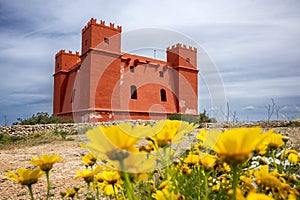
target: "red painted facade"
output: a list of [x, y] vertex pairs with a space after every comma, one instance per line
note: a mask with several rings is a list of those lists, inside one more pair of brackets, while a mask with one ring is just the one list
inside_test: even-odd
[[100, 121], [134, 119], [162, 119], [166, 118], [168, 114], [174, 113], [191, 114], [195, 115], [198, 114], [198, 81], [197, 58], [197, 49], [180, 44], [174, 45], [166, 49], [166, 61], [121, 52], [121, 38], [122, 26], [115, 27], [112, 23], [107, 26], [103, 20], [98, 23], [92, 18], [82, 30], [82, 41], [81, 56], [78, 52], [74, 53], [62, 50], [57, 53], [55, 59], [53, 113], [65, 117], [73, 117], [77, 122], [88, 121]]

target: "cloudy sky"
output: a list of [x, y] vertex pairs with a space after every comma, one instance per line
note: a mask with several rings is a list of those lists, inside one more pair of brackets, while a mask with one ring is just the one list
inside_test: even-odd
[[[300, 0], [243, 0], [213, 0], [209, 1], [201, 0], [180, 1], [168, 0], [161, 0], [143, 1], [139, 0], [117, 1], [92, 0], [83, 1], [75, 0], [69, 1], [53, 0], [49, 1], [33, 0], [22, 1], [16, 0], [0, 1], [0, 125], [15, 122], [18, 117], [25, 118], [41, 111], [52, 113], [53, 72], [54, 56], [61, 49], [79, 51], [81, 43], [81, 28], [92, 18], [100, 19], [123, 26], [123, 32], [146, 28], [166, 29], [181, 34], [195, 41], [207, 54], [221, 78], [222, 87], [228, 103], [231, 113], [236, 112], [236, 117], [241, 120], [253, 120], [266, 119], [266, 110], [265, 106], [271, 104], [272, 98], [279, 107], [279, 112], [281, 119], [300, 118], [300, 91], [299, 87], [300, 73]], [[200, 106], [199, 111], [208, 110], [211, 115], [222, 112], [225, 108], [218, 109], [219, 104], [214, 106], [211, 99], [213, 95], [203, 77], [199, 84], [200, 98]], [[200, 71], [208, 66], [198, 66]]]

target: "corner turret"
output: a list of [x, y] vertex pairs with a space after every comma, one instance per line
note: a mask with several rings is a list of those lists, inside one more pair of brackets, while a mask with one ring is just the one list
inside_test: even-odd
[[172, 63], [170, 64], [174, 67], [181, 66], [185, 66], [189, 68], [196, 69], [197, 69], [197, 48], [189, 46], [188, 46], [178, 43], [178, 44], [171, 46], [173, 47], [168, 47], [166, 51], [167, 55], [167, 62]]
[[61, 50], [56, 54], [55, 59], [55, 73], [59, 72], [60, 71], [68, 71], [76, 64], [81, 61], [80, 57], [79, 52], [76, 52], [74, 53], [71, 51], [66, 52], [65, 50]]
[[82, 48], [81, 52], [83, 56], [85, 54], [91, 49], [96, 49], [113, 52], [119, 53], [121, 50], [121, 37], [122, 27], [120, 26], [116, 26], [112, 23], [109, 24], [109, 26], [105, 25], [105, 21], [100, 20], [100, 23], [97, 23], [96, 19], [92, 18], [88, 23], [82, 30]]

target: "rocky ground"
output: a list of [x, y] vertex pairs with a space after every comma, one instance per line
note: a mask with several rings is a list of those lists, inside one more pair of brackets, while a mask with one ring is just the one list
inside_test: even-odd
[[[51, 154], [55, 153], [63, 157], [63, 160], [59, 163], [55, 164], [51, 171], [50, 178], [52, 185], [52, 192], [54, 195], [49, 199], [60, 199], [60, 191], [64, 191], [68, 188], [75, 186], [79, 186], [84, 187], [84, 183], [81, 179], [75, 180], [76, 174], [75, 170], [79, 169], [81, 170], [85, 168], [81, 163], [81, 156], [85, 154], [88, 151], [78, 146], [78, 144], [82, 139], [78, 136], [73, 136], [74, 140], [70, 141], [57, 141], [50, 143], [37, 146], [26, 147], [15, 149], [4, 150], [0, 150], [0, 197], [1, 200], [11, 199], [12, 200], [22, 199], [23, 200], [30, 199], [29, 196], [28, 189], [14, 182], [8, 180], [4, 180], [1, 178], [4, 172], [8, 170], [15, 170], [21, 167], [29, 167], [30, 165], [28, 162], [32, 156], [39, 156], [43, 154]], [[37, 184], [33, 185], [33, 192], [35, 195], [35, 199], [45, 199], [46, 193], [47, 193], [46, 186], [46, 179], [42, 178]]]
[[[85, 154], [88, 150], [83, 149], [77, 144], [83, 140], [83, 135], [73, 135], [71, 141], [69, 140], [62, 141], [62, 140], [36, 146], [27, 146], [2, 150], [0, 150], [0, 200], [23, 200], [30, 199], [27, 188], [21, 186], [14, 182], [2, 179], [3, 173], [8, 170], [15, 170], [21, 167], [29, 167], [30, 165], [28, 162], [33, 155], [38, 156], [45, 154], [51, 154], [55, 153], [62, 156], [63, 160], [59, 163], [55, 164], [53, 170], [51, 171], [50, 178], [52, 185], [52, 194], [55, 194], [49, 199], [60, 199], [60, 191], [64, 191], [68, 188], [75, 186], [86, 187], [82, 179], [75, 180], [76, 174], [75, 170], [80, 169], [84, 169], [84, 167], [81, 163], [81, 156]], [[294, 128], [276, 128], [276, 131], [289, 136], [290, 138], [289, 146], [299, 151], [300, 143], [300, 130], [299, 126]], [[35, 195], [35, 199], [45, 199], [46, 193], [46, 181], [44, 177], [37, 184], [33, 185], [33, 191]]]

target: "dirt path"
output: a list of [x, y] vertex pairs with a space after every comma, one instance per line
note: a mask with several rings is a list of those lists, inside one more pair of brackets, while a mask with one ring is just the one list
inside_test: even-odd
[[[42, 145], [29, 147], [25, 147], [21, 149], [0, 150], [0, 199], [3, 200], [9, 199], [13, 200], [20, 199], [30, 199], [29, 196], [28, 190], [26, 187], [22, 187], [20, 184], [7, 180], [2, 179], [3, 173], [8, 170], [15, 170], [21, 167], [29, 167], [30, 165], [28, 162], [33, 155], [38, 156], [45, 154], [51, 154], [55, 153], [63, 157], [63, 160], [59, 163], [55, 164], [50, 174], [50, 178], [52, 185], [52, 192], [54, 195], [49, 199], [60, 199], [60, 191], [63, 191], [67, 188], [75, 186], [79, 186], [83, 187], [85, 183], [81, 180], [74, 180], [74, 177], [76, 177], [76, 172], [75, 170], [79, 169], [81, 170], [85, 168], [81, 163], [81, 156], [85, 154], [86, 150], [78, 146], [78, 144], [80, 141], [80, 137], [76, 136], [73, 141], [58, 141]], [[33, 191], [35, 195], [35, 199], [45, 199], [46, 193], [46, 178], [42, 178], [38, 183], [33, 185]]]

